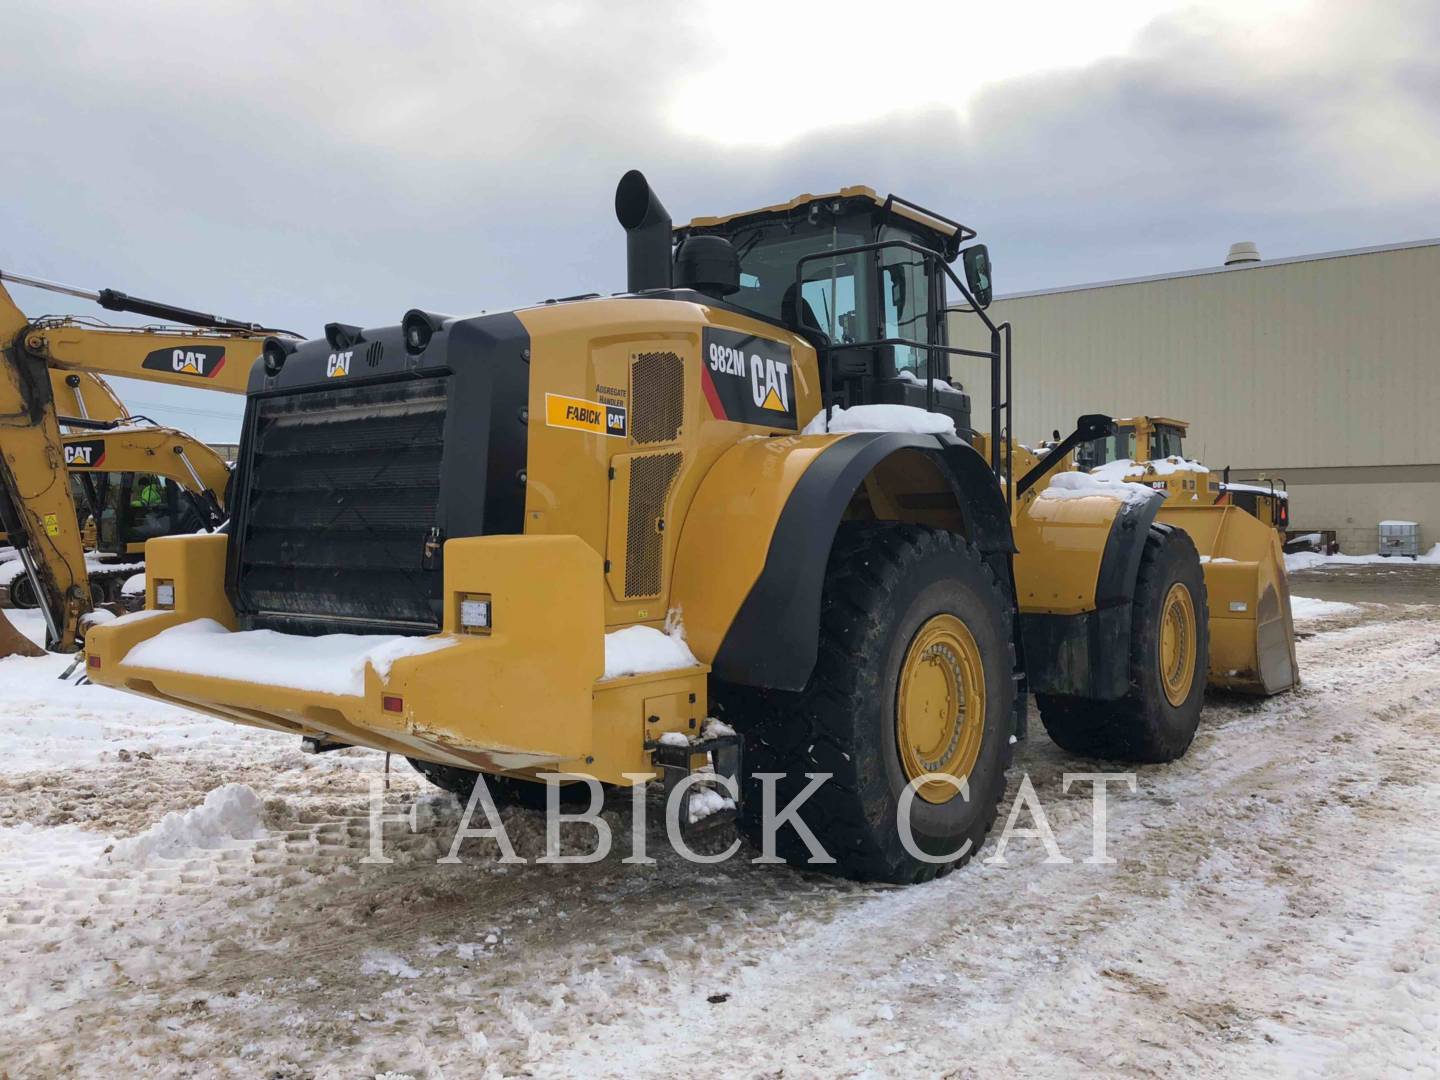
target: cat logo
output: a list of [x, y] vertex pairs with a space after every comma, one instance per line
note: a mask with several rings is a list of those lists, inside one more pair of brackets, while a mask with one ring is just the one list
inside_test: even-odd
[[790, 372], [788, 365], [758, 354], [752, 356], [750, 375], [753, 401], [758, 407], [784, 414], [789, 412]]
[[704, 329], [700, 371], [702, 389], [715, 418], [749, 425], [796, 430], [795, 391], [789, 346], [781, 342], [715, 327]]
[[207, 379], [212, 378], [221, 370], [225, 361], [225, 349], [221, 346], [196, 346], [159, 349], [148, 354], [142, 362], [144, 369]]
[[105, 440], [87, 440], [82, 442], [67, 443], [64, 447], [64, 459], [66, 467], [83, 468], [97, 468], [103, 463], [105, 455]]
[[327, 359], [326, 374], [329, 378], [343, 377], [349, 374], [351, 361], [354, 350], [331, 353]]

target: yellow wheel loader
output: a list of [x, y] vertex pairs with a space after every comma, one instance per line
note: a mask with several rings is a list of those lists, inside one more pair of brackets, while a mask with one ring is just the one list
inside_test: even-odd
[[[88, 422], [117, 421], [125, 411], [101, 377], [111, 375], [243, 394], [250, 367], [266, 339], [290, 340], [284, 332], [136, 297], [110, 289], [94, 292], [0, 271], [0, 527], [15, 548], [25, 582], [45, 617], [48, 648], [69, 652], [79, 647], [81, 620], [94, 601], [85, 559], [84, 526], [67, 476], [64, 428], [73, 432]], [[74, 317], [30, 319], [19, 309], [3, 285], [4, 280], [91, 300], [110, 310], [166, 319], [181, 326], [116, 327]], [[0, 656], [20, 639], [0, 612]]]
[[1298, 680], [1292, 612], [1282, 551], [1289, 517], [1288, 496], [1283, 487], [1230, 483], [1226, 469], [1223, 478], [1184, 456], [1183, 441], [1188, 429], [1187, 422], [1165, 417], [1141, 416], [1116, 420], [1112, 434], [1092, 442], [1089, 460], [1094, 474], [1148, 485], [1165, 496], [1158, 520], [1187, 530], [1200, 552], [1211, 594], [1211, 651], [1209, 677], [1211, 685], [1240, 692], [1272, 694], [1291, 688]]
[[[689, 783], [736, 783], [739, 827], [764, 847], [768, 811], [790, 804], [830, 858], [820, 868], [863, 879], [920, 882], [968, 859], [992, 825], [1029, 691], [1065, 707], [1068, 744], [1082, 752], [1160, 762], [1185, 752], [1198, 723], [1209, 662], [1206, 578], [1187, 532], [1156, 521], [1160, 497], [1138, 486], [1054, 487], [1042, 460], [1020, 477], [1009, 437], [1010, 327], [989, 320], [989, 256], [969, 228], [916, 204], [860, 186], [676, 228], [641, 174], [629, 172], [616, 190], [616, 213], [627, 235], [627, 292], [571, 298], [464, 319], [413, 309], [389, 327], [329, 327], [323, 340], [267, 343], [251, 374], [228, 534], [162, 538], [147, 544], [149, 610], [89, 629], [86, 666], [93, 681], [327, 745], [355, 744], [406, 755], [437, 784], [468, 796], [482, 773], [495, 799], [532, 799], [544, 774], [583, 775], [623, 788], [662, 774], [686, 825], [699, 817]], [[991, 368], [988, 441], [973, 430], [969, 395], [945, 378], [953, 355], [982, 358]], [[991, 335], [988, 349], [963, 349], [946, 341], [946, 284], [962, 295]], [[797, 863], [816, 854], [787, 826], [770, 849]], [[1109, 419], [1085, 416], [1063, 452], [1105, 431]]]
[[1228, 466], [1219, 478], [1206, 468], [1184, 458], [1183, 442], [1188, 432], [1188, 422], [1165, 417], [1140, 416], [1115, 420], [1115, 431], [1080, 450], [1081, 464], [1088, 469], [1113, 468], [1121, 461], [1129, 461], [1132, 467], [1124, 471], [1127, 479], [1147, 484], [1165, 494], [1168, 503], [1185, 502], [1237, 506], [1278, 532], [1283, 543], [1289, 524], [1288, 490], [1283, 480], [1262, 479], [1257, 484], [1230, 481]]

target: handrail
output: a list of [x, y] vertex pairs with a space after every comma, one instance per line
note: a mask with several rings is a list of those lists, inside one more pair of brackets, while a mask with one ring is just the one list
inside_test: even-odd
[[[804, 265], [811, 262], [891, 248], [909, 250], [922, 256], [928, 265], [933, 258], [990, 331], [991, 349], [984, 351], [901, 338], [878, 338], [866, 341], [844, 343], [844, 347], [858, 349], [900, 345], [926, 350], [926, 411], [935, 411], [934, 353], [961, 355], [990, 360], [991, 407], [990, 466], [997, 478], [1006, 477], [1005, 493], [1007, 505], [1013, 504], [1012, 387], [1012, 328], [1009, 322], [996, 324], [976, 302], [968, 287], [952, 270], [941, 253], [908, 240], [890, 239], [808, 254], [797, 260], [794, 280], [797, 316], [803, 301]], [[1003, 440], [1005, 462], [1002, 470], [1000, 446]]]

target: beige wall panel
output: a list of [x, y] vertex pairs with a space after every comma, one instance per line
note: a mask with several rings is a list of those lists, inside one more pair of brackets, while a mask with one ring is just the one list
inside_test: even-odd
[[[1192, 420], [1195, 453], [1214, 465], [1267, 468], [1440, 463], [1440, 302], [1440, 244], [1388, 251], [1270, 264], [1212, 273], [998, 300], [990, 313], [1014, 323], [1016, 432], [1024, 442], [1069, 426], [1080, 411], [1169, 414]], [[988, 375], [979, 362], [956, 360], [957, 373], [981, 405], [988, 397]], [[974, 318], [954, 316], [951, 340], [983, 345]]]

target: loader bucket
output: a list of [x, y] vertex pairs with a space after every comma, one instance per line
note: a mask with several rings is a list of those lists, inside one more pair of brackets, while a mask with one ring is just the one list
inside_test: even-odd
[[1203, 561], [1209, 606], [1210, 650], [1209, 685], [1243, 693], [1267, 696], [1288, 690], [1299, 682], [1289, 588], [1280, 541], [1275, 530], [1239, 508], [1226, 505], [1166, 506], [1158, 514], [1159, 521], [1184, 529], [1191, 537]]
[[44, 655], [44, 650], [32, 642], [15, 628], [6, 615], [4, 611], [0, 609], [0, 660], [12, 656], [38, 657]]

